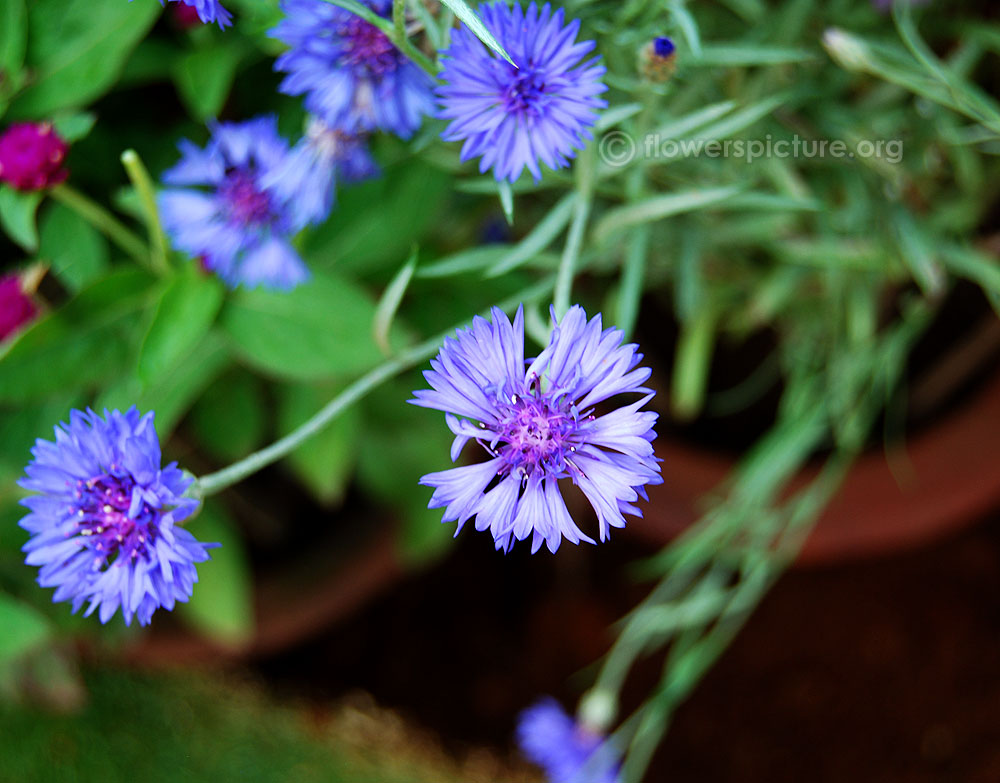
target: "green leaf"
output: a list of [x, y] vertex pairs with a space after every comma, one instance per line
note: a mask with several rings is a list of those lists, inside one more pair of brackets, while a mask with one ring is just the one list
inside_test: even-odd
[[506, 180], [502, 180], [498, 182], [498, 192], [503, 212], [508, 225], [513, 225], [514, 219], [514, 211], [513, 194], [511, 184]]
[[[39, 403], [34, 403], [0, 411], [0, 485], [4, 484], [3, 477], [8, 476], [15, 478], [21, 472], [30, 459], [30, 449], [38, 437], [51, 438], [54, 426], [61, 421], [67, 420], [70, 409], [79, 406], [81, 397], [72, 395], [55, 398]], [[0, 506], [6, 499], [4, 492], [0, 488]]]
[[0, 94], [3, 93], [7, 81], [20, 72], [24, 59], [28, 33], [26, 5], [24, 0], [5, 0], [0, 5]]
[[684, 62], [689, 65], [719, 67], [747, 67], [754, 66], [801, 63], [817, 59], [817, 52], [807, 49], [783, 48], [765, 45], [730, 44], [732, 45], [705, 45], [697, 56], [694, 52]]
[[122, 371], [137, 347], [133, 325], [140, 310], [147, 304], [151, 278], [142, 270], [127, 268], [112, 274], [82, 292], [60, 309], [39, 320], [0, 352], [0, 402], [22, 403], [75, 390], [89, 389]]
[[609, 210], [594, 228], [594, 241], [600, 244], [614, 233], [630, 226], [653, 222], [677, 214], [694, 211], [722, 203], [739, 193], [742, 189], [737, 186], [726, 186], [691, 190], [653, 197], [624, 206]]
[[114, 82], [133, 48], [148, 32], [161, 10], [158, 3], [142, 1], [129, 3], [118, 0], [38, 0], [29, 5], [29, 28], [28, 65], [35, 74], [31, 84], [15, 99], [10, 108], [10, 116], [20, 118], [44, 118], [65, 107], [85, 106], [107, 90]]
[[340, 271], [367, 273], [386, 267], [394, 266], [412, 250], [414, 243], [421, 244], [444, 211], [451, 188], [451, 179], [442, 172], [423, 163], [413, 161], [404, 166], [387, 167], [383, 177], [372, 179], [338, 193], [338, 205], [329, 219], [306, 237], [304, 255], [314, 268], [331, 268], [334, 264]]
[[35, 252], [38, 247], [39, 238], [36, 223], [36, 213], [43, 196], [42, 192], [19, 192], [6, 185], [1, 185], [0, 190], [0, 225], [11, 239], [29, 252]]
[[39, 256], [50, 264], [53, 272], [70, 291], [77, 292], [103, 275], [109, 267], [109, 249], [107, 241], [102, 234], [75, 212], [59, 203], [53, 203], [43, 213], [39, 228], [40, 237]]
[[59, 136], [69, 143], [81, 140], [88, 135], [96, 123], [98, 117], [92, 112], [85, 111], [63, 114], [52, 118], [52, 123]]
[[373, 339], [384, 355], [388, 356], [392, 353], [389, 339], [394, 317], [416, 267], [418, 255], [415, 248], [407, 262], [399, 271], [386, 288], [378, 304], [373, 322]]
[[186, 264], [162, 289], [153, 319], [142, 343], [138, 361], [138, 376], [144, 381], [152, 383], [171, 370], [208, 332], [223, 302], [224, 289], [218, 278], [201, 273], [195, 264]]
[[208, 500], [199, 514], [185, 524], [200, 542], [221, 543], [221, 547], [210, 550], [212, 560], [198, 565], [198, 579], [189, 602], [179, 604], [177, 609], [179, 616], [204, 635], [226, 646], [240, 647], [252, 640], [255, 629], [251, 570], [242, 540], [236, 528], [226, 515], [220, 504]]
[[263, 441], [267, 425], [264, 413], [267, 407], [258, 379], [246, 370], [235, 369], [220, 378], [208, 388], [191, 411], [190, 422], [200, 441], [209, 453], [224, 460], [235, 460], [247, 455]]
[[[361, 419], [357, 408], [352, 406], [319, 433], [308, 439], [287, 458], [287, 463], [302, 482], [320, 502], [333, 505], [341, 501], [355, 467], [361, 433]], [[333, 385], [319, 386], [290, 385], [279, 388], [278, 407], [278, 427], [283, 435], [290, 433], [314, 415], [338, 393], [339, 389]]]
[[225, 339], [211, 331], [202, 342], [193, 349], [185, 360], [151, 386], [140, 380], [136, 374], [130, 375], [107, 389], [98, 399], [96, 407], [118, 408], [123, 410], [134, 404], [143, 412], [151, 410], [156, 412], [156, 428], [161, 438], [165, 439], [203, 391], [231, 362]]
[[216, 117], [220, 113], [232, 87], [238, 66], [244, 51], [237, 38], [236, 42], [216, 43], [209, 47], [190, 52], [176, 62], [173, 72], [173, 78], [179, 95], [193, 118], [202, 121]]
[[515, 63], [496, 39], [483, 24], [473, 9], [463, 0], [441, 0], [443, 4], [452, 10], [455, 14], [482, 42], [508, 62], [519, 68], [519, 64]]
[[220, 319], [221, 327], [232, 340], [237, 354], [251, 365], [274, 376], [302, 380], [314, 380], [357, 374], [376, 364], [379, 355], [371, 334], [371, 325], [376, 308], [366, 291], [352, 282], [318, 272], [311, 281], [288, 292], [273, 292], [258, 290], [237, 292], [224, 307]]
[[32, 607], [4, 593], [0, 592], [0, 658], [0, 665], [10, 662], [38, 648], [52, 637], [52, 629], [47, 619]]

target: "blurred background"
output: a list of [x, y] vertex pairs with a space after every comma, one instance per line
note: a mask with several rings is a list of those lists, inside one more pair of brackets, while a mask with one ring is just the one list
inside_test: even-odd
[[[32, 278], [39, 318], [0, 346], [0, 781], [322, 781], [356, 783], [543, 781], [512, 743], [517, 714], [547, 693], [574, 708], [630, 616], [638, 633], [620, 682], [622, 717], [661, 698], [658, 742], [644, 781], [998, 781], [1000, 773], [1000, 457], [1000, 107], [1000, 8], [988, 0], [885, 6], [865, 0], [574, 0], [564, 4], [607, 63], [610, 107], [586, 158], [597, 182], [574, 297], [632, 335], [652, 369], [664, 485], [652, 488], [643, 515], [600, 547], [562, 546], [557, 555], [497, 554], [489, 537], [443, 525], [418, 477], [446, 466], [451, 437], [440, 416], [404, 403], [424, 382], [416, 366], [388, 381], [287, 458], [209, 500], [191, 528], [200, 539], [224, 544], [202, 568], [192, 601], [141, 629], [72, 616], [34, 584], [35, 570], [23, 564], [18, 488], [31, 445], [76, 406], [154, 408], [166, 458], [204, 476], [287, 434], [386, 354], [463, 322], [489, 305], [550, 278], [570, 214], [559, 199], [581, 185], [567, 170], [514, 186], [514, 223], [509, 225], [495, 184], [438, 139], [442, 124], [430, 120], [409, 144], [382, 134], [372, 140], [383, 176], [340, 191], [332, 218], [297, 241], [315, 279], [290, 294], [231, 291], [181, 354], [151, 375], [139, 356], [163, 289], [139, 275], [98, 230], [57, 199], [27, 205], [0, 192], [1, 271]], [[221, 33], [149, 0], [0, 0], [25, 47], [20, 61], [0, 73], [0, 122], [50, 119], [69, 142], [70, 184], [138, 225], [142, 212], [118, 158], [133, 147], [155, 178], [176, 162], [178, 139], [206, 140], [205, 121], [276, 113], [288, 139], [302, 135], [301, 101], [278, 93], [276, 2], [231, 0], [236, 27]], [[601, 153], [600, 140], [617, 129], [643, 148], [644, 139], [842, 140], [854, 157], [637, 156], [621, 162]], [[684, 579], [740, 601], [731, 613], [655, 625], [685, 605]], [[415, 248], [418, 265], [389, 335], [372, 335], [377, 302]], [[663, 34], [677, 42], [670, 68], [650, 71], [648, 43]], [[862, 154], [865, 142], [899, 142], [900, 159]], [[176, 274], [193, 288], [215, 283], [187, 261]], [[579, 496], [570, 505], [584, 530], [593, 528], [592, 511]], [[62, 48], [83, 53], [72, 69], [51, 65]], [[419, 4], [445, 28], [452, 23], [441, 3]], [[664, 686], [679, 671], [696, 671], [676, 691]], [[528, 307], [546, 313], [551, 286]], [[714, 646], [684, 646], [699, 633]]]

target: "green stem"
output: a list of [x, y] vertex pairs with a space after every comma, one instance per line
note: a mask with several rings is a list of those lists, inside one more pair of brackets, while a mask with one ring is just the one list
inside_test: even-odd
[[404, 39], [408, 37], [406, 33], [406, 23], [405, 19], [406, 11], [406, 0], [393, 0], [392, 16], [395, 33], [398, 39]]
[[151, 265], [160, 275], [170, 272], [167, 260], [168, 246], [160, 221], [157, 207], [153, 182], [137, 153], [131, 148], [121, 154], [122, 163], [140, 199], [146, 219], [151, 251]]
[[594, 160], [593, 145], [588, 145], [580, 155], [576, 167], [576, 176], [578, 196], [558, 272], [553, 302], [557, 320], [561, 319], [569, 309], [572, 285], [593, 201], [594, 171]]
[[[311, 418], [294, 431], [261, 450], [219, 471], [203, 476], [197, 480], [194, 489], [195, 495], [203, 498], [218, 492], [291, 453], [306, 440], [322, 430], [353, 403], [361, 399], [379, 385], [401, 372], [433, 356], [439, 349], [445, 338], [455, 333], [452, 328], [406, 351], [376, 367], [346, 388]], [[549, 293], [552, 288], [552, 278], [547, 278], [499, 304], [500, 308], [506, 310], [521, 302], [531, 302]]]
[[106, 209], [78, 191], [64, 183], [55, 186], [48, 191], [51, 196], [74, 211], [85, 220], [103, 233], [131, 257], [143, 265], [150, 265], [148, 249], [143, 241], [134, 233], [120, 222]]

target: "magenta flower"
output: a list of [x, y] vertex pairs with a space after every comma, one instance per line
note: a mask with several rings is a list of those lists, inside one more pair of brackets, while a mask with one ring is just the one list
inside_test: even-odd
[[38, 315], [38, 309], [32, 299], [23, 292], [20, 280], [17, 275], [0, 276], [0, 341], [4, 340], [32, 321]]
[[60, 138], [50, 123], [21, 123], [11, 125], [0, 137], [0, 180], [19, 190], [26, 191], [42, 190], [65, 180], [69, 174], [63, 165], [68, 149], [66, 142]]

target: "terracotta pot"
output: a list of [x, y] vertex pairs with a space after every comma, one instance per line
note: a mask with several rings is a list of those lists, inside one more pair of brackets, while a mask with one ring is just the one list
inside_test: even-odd
[[[814, 528], [797, 562], [809, 565], [882, 554], [928, 543], [953, 533], [976, 520], [1000, 502], [1000, 373], [995, 373], [967, 403], [890, 452], [871, 450], [857, 460], [839, 491]], [[666, 544], [700, 517], [701, 499], [732, 471], [734, 460], [660, 437], [656, 451], [661, 460], [665, 484], [652, 488], [644, 519], [629, 522], [632, 533], [659, 544]], [[799, 488], [816, 476], [819, 466], [809, 466], [797, 476], [792, 485]]]

